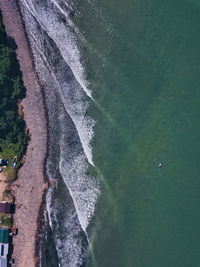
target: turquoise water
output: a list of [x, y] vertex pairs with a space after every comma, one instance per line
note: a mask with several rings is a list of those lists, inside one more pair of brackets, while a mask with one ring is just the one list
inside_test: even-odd
[[[125, 1], [120, 0], [100, 1], [93, 1], [74, 3], [78, 16], [72, 15], [73, 22], [77, 25], [88, 48], [85, 52], [84, 64], [87, 64], [87, 75], [95, 100], [87, 113], [96, 120], [93, 152], [94, 161], [102, 179], [102, 194], [97, 206], [95, 217], [89, 230], [93, 253], [93, 259], [86, 265], [102, 267], [173, 267], [200, 266], [200, 215], [199, 211], [200, 195], [199, 163], [200, 159], [200, 126], [199, 122], [200, 114], [200, 37], [199, 33], [200, 17], [200, 2], [196, 0], [168, 0], [164, 1], [156, 0], [149, 1], [145, 0]], [[159, 161], [163, 163], [163, 168], [158, 168]]]

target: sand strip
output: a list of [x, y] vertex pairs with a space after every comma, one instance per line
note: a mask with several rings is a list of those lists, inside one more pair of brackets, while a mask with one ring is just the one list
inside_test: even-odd
[[0, 173], [0, 202], [3, 201], [4, 201], [3, 194], [4, 192], [7, 188], [8, 184], [4, 182], [6, 179], [6, 175], [5, 177], [4, 173]]
[[7, 34], [14, 39], [18, 48], [16, 51], [23, 77], [24, 84], [26, 88], [26, 97], [22, 102], [24, 109], [24, 117], [27, 127], [30, 128], [31, 136], [31, 141], [28, 147], [25, 163], [21, 169], [20, 168], [18, 179], [11, 186], [16, 199], [15, 202], [17, 208], [14, 218], [14, 224], [19, 230], [19, 234], [15, 237], [13, 242], [14, 246], [14, 251], [13, 258], [15, 258], [16, 266], [21, 267], [30, 267], [35, 266], [35, 240], [37, 225], [38, 212], [41, 202], [43, 191], [45, 187], [44, 180], [44, 168], [47, 144], [47, 134], [45, 113], [41, 89], [38, 82], [38, 78], [35, 72], [29, 45], [27, 40], [19, 10], [15, 0], [0, 0], [0, 7]]

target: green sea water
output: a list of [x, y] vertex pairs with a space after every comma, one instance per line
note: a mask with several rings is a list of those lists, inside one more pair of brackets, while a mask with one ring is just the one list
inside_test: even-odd
[[[200, 177], [199, 173], [200, 165], [200, 9], [200, 2], [196, 0], [100, 0], [73, 2], [79, 16], [72, 15], [73, 19], [84, 39], [88, 49], [85, 53], [85, 58], [87, 77], [93, 92], [94, 101], [90, 106], [88, 113], [96, 122], [94, 129], [93, 150], [93, 158], [102, 181], [102, 194], [97, 205], [95, 216], [89, 230], [93, 256], [86, 266], [109, 267], [200, 267]], [[158, 162], [162, 162], [163, 168], [158, 168]]]

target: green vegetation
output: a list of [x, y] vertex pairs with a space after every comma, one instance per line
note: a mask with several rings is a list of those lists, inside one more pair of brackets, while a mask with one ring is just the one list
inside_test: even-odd
[[[2, 157], [9, 160], [9, 165], [4, 171], [8, 177], [8, 182], [16, 178], [17, 170], [20, 166], [20, 161], [25, 153], [28, 139], [27, 135], [25, 133], [25, 123], [23, 119], [23, 115], [18, 113], [18, 105], [21, 99], [25, 98], [25, 89], [22, 81], [20, 69], [19, 64], [17, 60], [15, 51], [12, 46], [13, 41], [7, 37], [2, 21], [1, 14], [0, 17], [0, 157]], [[16, 168], [16, 170], [11, 168], [12, 163], [15, 156], [17, 154], [18, 162]]]
[[14, 202], [14, 198], [11, 191], [12, 190], [6, 189], [5, 190], [3, 193], [3, 201], [10, 202], [8, 203], [13, 203]]
[[12, 215], [8, 215], [1, 213], [0, 214], [0, 227], [6, 227], [10, 228], [12, 225], [12, 218], [10, 216]]

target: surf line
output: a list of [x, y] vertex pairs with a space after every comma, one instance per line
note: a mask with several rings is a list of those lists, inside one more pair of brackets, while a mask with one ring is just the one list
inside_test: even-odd
[[92, 260], [94, 264], [95, 267], [96, 265], [96, 261], [92, 245], [89, 239], [88, 233], [87, 232], [87, 228], [89, 224], [89, 222], [85, 224], [82, 220], [80, 215], [79, 210], [77, 206], [76, 202], [74, 198], [73, 192], [71, 191], [69, 186], [68, 185], [66, 181], [65, 182], [67, 187], [69, 191], [69, 193], [71, 197], [77, 214], [79, 223], [80, 223], [80, 226], [86, 237], [88, 243], [88, 247], [91, 254]]
[[[68, 23], [75, 31], [79, 36], [82, 36], [77, 28], [74, 24], [69, 18], [68, 14], [65, 13], [67, 12], [64, 12], [62, 8], [53, 0], [50, 1], [56, 6], [56, 7], [65, 17], [67, 19]], [[84, 85], [74, 72], [72, 68], [68, 62], [66, 61], [71, 70], [74, 75], [76, 79], [87, 95], [90, 99], [94, 100], [92, 96], [92, 95], [91, 91], [87, 88], [88, 87]], [[64, 55], [61, 56], [63, 56], [63, 59], [65, 59]], [[60, 51], [61, 53], [62, 54], [62, 51]], [[60, 47], [58, 46], [57, 46], [58, 48]]]
[[[90, 90], [89, 90], [84, 82], [85, 79], [84, 78], [83, 67], [80, 63], [81, 73], [81, 77], [78, 77], [76, 70], [75, 72], [73, 66], [67, 61], [66, 56], [65, 56], [60, 48], [59, 44], [53, 37], [46, 26], [43, 24], [36, 14], [34, 14], [34, 10], [35, 10], [34, 6], [32, 6], [30, 7], [26, 0], [25, 1], [27, 9], [31, 12], [32, 16], [36, 19], [39, 24], [50, 38], [54, 41], [61, 54], [63, 59], [64, 59], [68, 66], [71, 70], [74, 76], [81, 87], [88, 97], [93, 100], [92, 94]], [[76, 32], [80, 35], [77, 31], [77, 29], [67, 15], [54, 0], [51, 0], [51, 1], [54, 5], [66, 18], [69, 25], [69, 26], [73, 27]], [[75, 47], [78, 53], [80, 53], [80, 52], [77, 47]], [[82, 80], [84, 81], [81, 81]]]

